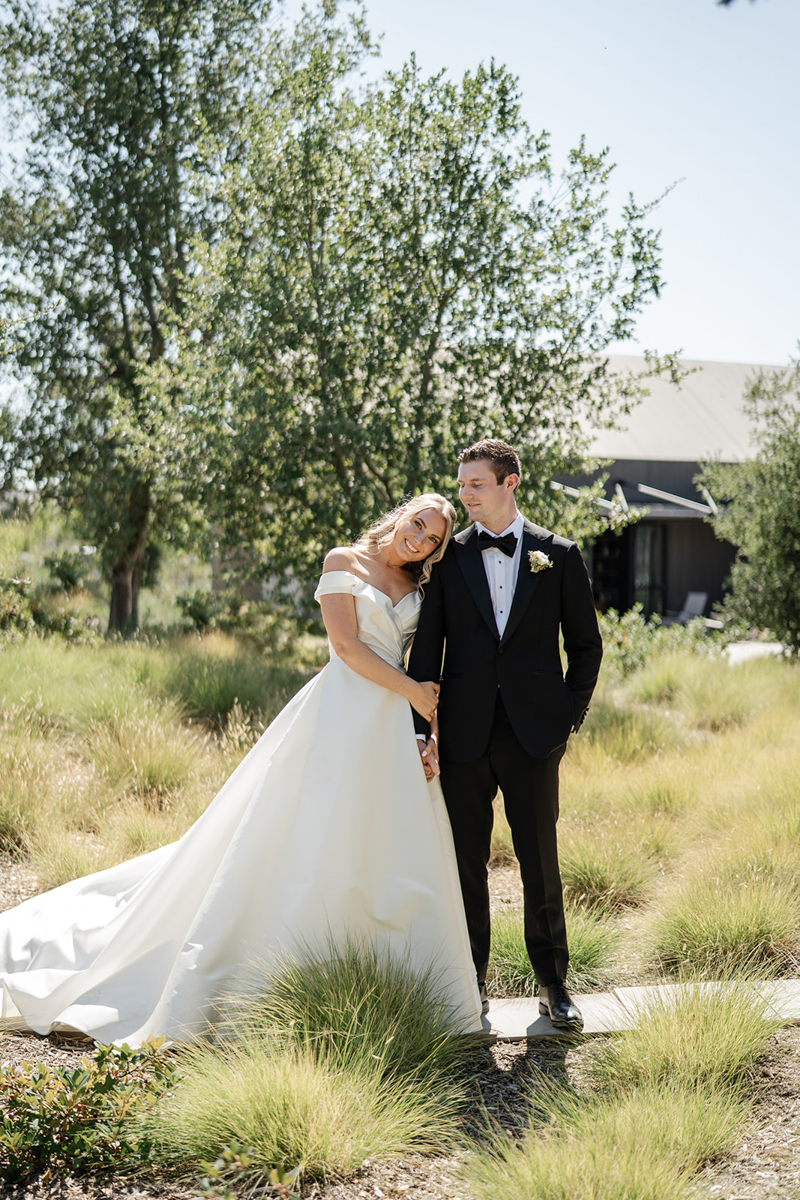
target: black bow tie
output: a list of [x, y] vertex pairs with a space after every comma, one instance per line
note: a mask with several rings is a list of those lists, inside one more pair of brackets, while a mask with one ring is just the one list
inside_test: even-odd
[[482, 530], [478, 532], [477, 539], [479, 547], [481, 551], [491, 548], [498, 549], [506, 555], [510, 557], [514, 555], [516, 549], [517, 541], [516, 535], [510, 532], [496, 537]]

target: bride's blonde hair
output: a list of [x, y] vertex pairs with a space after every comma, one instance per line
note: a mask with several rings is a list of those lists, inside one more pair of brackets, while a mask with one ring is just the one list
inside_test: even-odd
[[433, 552], [423, 561], [404, 564], [404, 569], [412, 575], [418, 590], [422, 590], [430, 578], [433, 566], [442, 558], [455, 527], [456, 515], [453, 505], [442, 495], [435, 493], [425, 493], [406, 500], [384, 515], [356, 539], [354, 545], [362, 547], [370, 554], [377, 555], [383, 547], [390, 543], [400, 521], [412, 517], [423, 510], [433, 508], [445, 518], [446, 528], [443, 539]]

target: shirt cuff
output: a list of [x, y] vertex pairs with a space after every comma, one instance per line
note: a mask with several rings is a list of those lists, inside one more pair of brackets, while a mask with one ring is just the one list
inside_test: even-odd
[[416, 734], [416, 739], [425, 742], [428, 740], [427, 736], [423, 734]]

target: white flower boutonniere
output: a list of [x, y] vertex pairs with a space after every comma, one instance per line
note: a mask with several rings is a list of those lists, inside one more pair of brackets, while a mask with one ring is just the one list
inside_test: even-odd
[[538, 551], [530, 551], [528, 554], [531, 572], [535, 574], [547, 569], [552, 568], [553, 564], [550, 558], [544, 552]]

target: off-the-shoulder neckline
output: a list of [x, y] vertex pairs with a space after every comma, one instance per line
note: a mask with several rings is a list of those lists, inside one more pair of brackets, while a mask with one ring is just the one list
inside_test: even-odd
[[393, 603], [390, 596], [385, 592], [373, 584], [354, 573], [345, 569], [336, 569], [329, 571], [323, 572], [320, 578], [320, 582], [328, 575], [340, 574], [349, 576], [359, 582], [369, 587], [383, 597], [388, 600], [392, 608], [396, 610], [409, 596], [416, 596], [418, 593], [416, 588], [406, 593], [395, 603]]

